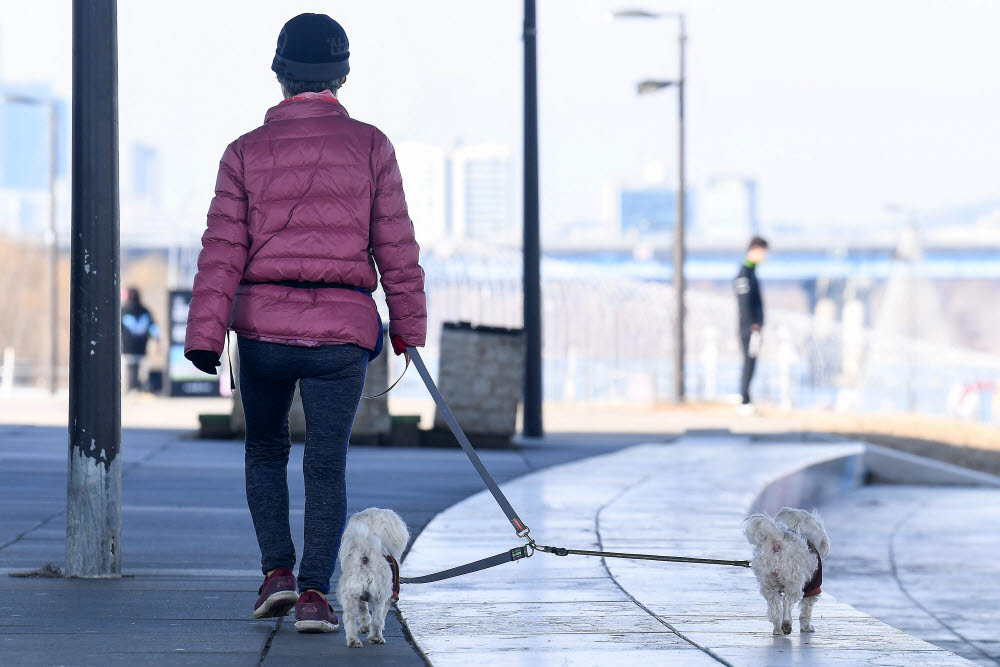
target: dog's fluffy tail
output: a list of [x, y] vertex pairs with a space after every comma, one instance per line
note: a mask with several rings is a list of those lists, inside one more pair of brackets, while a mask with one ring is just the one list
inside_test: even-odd
[[747, 517], [744, 521], [744, 533], [748, 542], [753, 545], [760, 545], [768, 536], [775, 540], [781, 537], [782, 531], [772, 518], [766, 514], [762, 513], [758, 513]]
[[789, 528], [799, 533], [815, 546], [821, 557], [825, 558], [829, 553], [830, 541], [816, 509], [811, 512], [805, 510], [785, 507], [781, 509], [776, 516], [776, 520], [786, 524]]

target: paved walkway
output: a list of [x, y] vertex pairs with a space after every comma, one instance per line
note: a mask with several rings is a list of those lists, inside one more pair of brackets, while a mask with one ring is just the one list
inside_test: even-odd
[[[404, 587], [400, 608], [415, 640], [434, 665], [499, 664], [711, 664], [752, 665], [803, 664], [950, 665], [969, 664], [964, 659], [893, 628], [837, 600], [828, 587], [813, 616], [818, 633], [773, 637], [753, 576], [747, 569], [537, 554], [529, 560], [437, 584]], [[739, 525], [752, 506], [773, 511], [783, 505], [821, 498], [853, 486], [861, 474], [860, 445], [785, 444], [702, 438], [670, 446], [645, 445], [535, 473], [503, 486], [540, 543], [596, 549], [645, 551], [736, 559], [750, 555]], [[482, 491], [439, 514], [417, 539], [404, 563], [404, 574], [414, 575], [497, 552], [518, 543], [490, 496]], [[818, 474], [798, 475], [796, 471], [815, 464]], [[837, 559], [838, 537], [834, 536], [831, 563]]]
[[[395, 616], [390, 616], [386, 646], [347, 650], [342, 634], [303, 637], [285, 623], [248, 619], [260, 578], [257, 552], [243, 494], [241, 445], [235, 442], [191, 441], [178, 432], [127, 430], [124, 439], [124, 579], [107, 581], [8, 578], [5, 574], [63, 561], [66, 435], [62, 428], [0, 426], [0, 665], [190, 664], [194, 665], [425, 664]], [[959, 658], [879, 623], [825, 594], [817, 608], [817, 635], [772, 638], [751, 574], [742, 569], [537, 555], [526, 561], [444, 583], [405, 587], [401, 605], [416, 640], [433, 663], [625, 664], [638, 658], [654, 664], [961, 664]], [[856, 482], [858, 445], [788, 444], [707, 438], [629, 448], [637, 438], [571, 437], [527, 444], [519, 451], [484, 451], [483, 457], [541, 541], [567, 546], [616, 548], [741, 558], [749, 553], [738, 526], [749, 505], [794, 503], [797, 496], [821, 497]], [[931, 640], [959, 651], [981, 650], [980, 663], [997, 647], [989, 638], [997, 617], [990, 586], [980, 585], [969, 600], [970, 572], [995, 583], [996, 503], [974, 490], [959, 490], [938, 512], [922, 511], [928, 495], [894, 496], [868, 488], [840, 500], [884, 504], [855, 523], [857, 535], [839, 527], [859, 511], [838, 503], [826, 511], [835, 531], [829, 590], [870, 613], [908, 613], [906, 603], [871, 606], [883, 598], [866, 592], [885, 585], [886, 544], [896, 544], [895, 576], [924, 610], [890, 622], [917, 633], [934, 630]], [[459, 450], [352, 448], [348, 480], [350, 511], [377, 504], [398, 509], [415, 533], [427, 524], [403, 564], [406, 573], [422, 573], [512, 547], [519, 542]], [[920, 550], [921, 535], [929, 529], [962, 553], [963, 568], [947, 569], [947, 552]], [[294, 446], [289, 474], [293, 507], [301, 507], [301, 446]], [[946, 519], [960, 508], [980, 526], [974, 541]], [[800, 466], [846, 456], [807, 478], [791, 474]], [[301, 511], [292, 512], [293, 534], [301, 535]], [[756, 493], [780, 476], [762, 499]], [[894, 524], [891, 540], [879, 529]], [[870, 575], [871, 581], [841, 579]]]
[[[387, 645], [347, 650], [343, 634], [298, 636], [289, 623], [249, 619], [261, 578], [258, 552], [244, 494], [242, 444], [235, 441], [190, 441], [181, 432], [127, 430], [124, 435], [123, 520], [124, 579], [110, 580], [30, 579], [7, 577], [10, 572], [33, 570], [48, 562], [64, 563], [66, 466], [66, 431], [62, 428], [0, 425], [0, 666], [144, 664], [195, 665], [327, 665], [340, 663], [422, 665], [426, 662], [408, 642], [394, 613], [387, 621]], [[406, 449], [353, 447], [350, 453], [348, 472], [349, 512], [375, 505], [396, 508], [416, 534], [439, 511], [481, 489], [481, 482], [459, 449]], [[485, 451], [482, 456], [498, 479], [505, 480], [548, 466], [621, 448], [630, 439], [604, 439], [599, 442], [568, 441], [559, 446], [527, 447], [519, 451]], [[293, 535], [301, 550], [302, 516], [302, 446], [294, 445], [289, 472]]]
[[846, 497], [820, 507], [828, 530], [838, 536], [837, 558], [830, 560], [825, 572], [827, 587], [836, 591], [840, 599], [904, 631], [927, 640], [981, 664], [995, 667], [1000, 664], [1000, 551], [1000, 489], [881, 485], [864, 487]]

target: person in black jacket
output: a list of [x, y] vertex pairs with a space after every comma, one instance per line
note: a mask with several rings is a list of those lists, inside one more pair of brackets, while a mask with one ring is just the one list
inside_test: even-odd
[[122, 353], [128, 369], [128, 380], [127, 387], [130, 392], [140, 389], [139, 371], [140, 365], [147, 352], [148, 341], [150, 337], [159, 340], [159, 330], [150, 313], [141, 301], [139, 290], [135, 288], [128, 288], [127, 293], [127, 300], [122, 304], [121, 317], [121, 333]]
[[739, 321], [739, 333], [743, 358], [743, 365], [740, 390], [743, 405], [751, 406], [749, 387], [754, 373], [761, 340], [761, 331], [764, 321], [763, 305], [759, 283], [755, 271], [757, 265], [766, 260], [768, 249], [768, 241], [758, 236], [751, 238], [746, 256], [734, 281], [734, 287], [738, 303]]

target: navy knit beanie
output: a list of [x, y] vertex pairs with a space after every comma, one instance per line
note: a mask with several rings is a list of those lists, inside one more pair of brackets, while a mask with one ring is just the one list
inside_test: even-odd
[[283, 27], [278, 38], [276, 53], [271, 68], [279, 77], [299, 81], [322, 82], [335, 80], [347, 75], [349, 71], [349, 45], [345, 30], [334, 20], [325, 14], [303, 13], [289, 20]]

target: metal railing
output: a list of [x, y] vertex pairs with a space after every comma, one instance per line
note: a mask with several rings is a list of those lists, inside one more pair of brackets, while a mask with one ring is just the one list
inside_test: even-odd
[[[819, 320], [805, 314], [774, 308], [768, 310], [764, 342], [753, 387], [755, 399], [785, 407], [948, 414], [986, 421], [1000, 420], [1000, 356], [896, 337], [877, 336], [865, 328], [845, 329], [841, 323]], [[669, 284], [582, 275], [543, 279], [544, 393], [546, 400], [581, 402], [625, 402], [648, 405], [673, 399], [672, 289]], [[521, 326], [521, 282], [499, 263], [473, 264], [458, 261], [448, 269], [428, 272], [428, 361], [437, 359], [437, 335], [443, 321], [464, 320], [483, 325], [514, 327]], [[737, 394], [742, 360], [736, 329], [736, 299], [725, 293], [688, 290], [686, 298], [687, 327], [685, 388], [689, 400], [721, 400]]]

